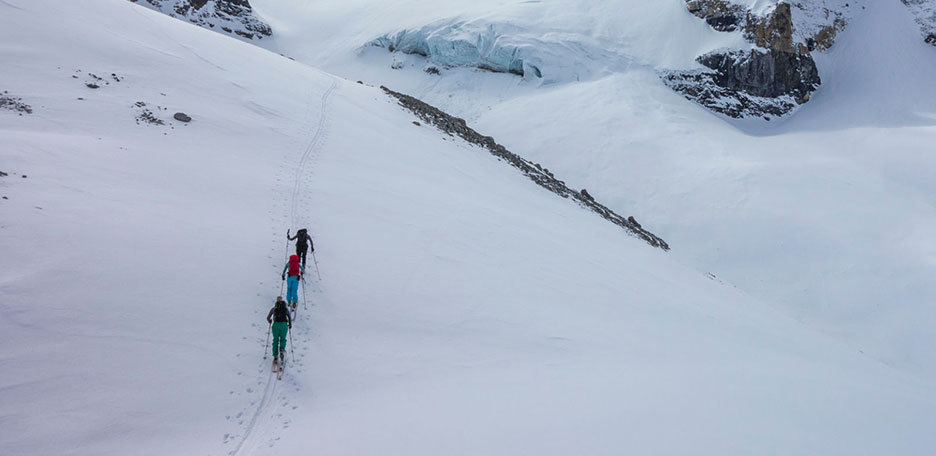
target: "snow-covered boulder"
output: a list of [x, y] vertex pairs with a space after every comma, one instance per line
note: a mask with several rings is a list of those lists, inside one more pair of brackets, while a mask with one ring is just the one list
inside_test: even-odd
[[246, 40], [261, 39], [272, 35], [271, 27], [254, 16], [249, 0], [128, 0], [180, 19], [186, 20], [200, 26], [238, 36]]

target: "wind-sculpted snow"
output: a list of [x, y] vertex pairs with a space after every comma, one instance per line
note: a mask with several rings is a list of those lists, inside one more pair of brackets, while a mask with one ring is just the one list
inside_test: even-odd
[[924, 40], [928, 43], [936, 46], [936, 0], [902, 0], [903, 3], [908, 6], [914, 15], [917, 22], [920, 26], [924, 36]]
[[502, 22], [490, 23], [482, 20], [466, 21], [448, 19], [415, 29], [406, 29], [379, 37], [366, 44], [385, 48], [389, 51], [422, 56], [432, 63], [445, 67], [471, 67], [494, 72], [514, 74], [539, 83], [554, 83], [592, 79], [605, 68], [622, 64], [628, 60], [610, 51], [586, 42], [585, 37], [572, 33], [538, 33], [517, 25]]

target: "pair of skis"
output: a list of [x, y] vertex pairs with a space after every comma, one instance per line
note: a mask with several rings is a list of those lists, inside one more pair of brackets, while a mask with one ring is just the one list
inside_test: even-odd
[[273, 371], [277, 376], [277, 380], [282, 380], [285, 364], [285, 357], [280, 362], [278, 356], [273, 358], [273, 366], [272, 364]]

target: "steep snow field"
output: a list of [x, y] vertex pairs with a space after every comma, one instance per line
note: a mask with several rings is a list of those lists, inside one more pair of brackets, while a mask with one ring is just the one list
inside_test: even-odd
[[[713, 49], [746, 46], [739, 34], [714, 32], [687, 11], [683, 0], [644, 2], [628, 0], [605, 6], [580, 0], [548, 2], [432, 2], [413, 0], [403, 3], [355, 1], [329, 6], [291, 0], [255, 0], [256, 9], [279, 31], [271, 45], [300, 60], [349, 78], [384, 83], [466, 118], [473, 127], [562, 176], [572, 187], [585, 188], [621, 213], [633, 214], [672, 243], [674, 256], [698, 269], [712, 273], [794, 317], [841, 339], [885, 363], [936, 380], [936, 315], [931, 308], [936, 299], [936, 199], [936, 159], [931, 152], [936, 141], [936, 50], [922, 41], [910, 10], [898, 1], [852, 2], [845, 10], [839, 0], [806, 3], [807, 13], [821, 6], [847, 11], [850, 23], [829, 52], [815, 54], [824, 84], [794, 116], [779, 122], [725, 120], [685, 100], [660, 83], [658, 70], [698, 66], [692, 58]], [[440, 22], [464, 24], [464, 40], [491, 24], [500, 41], [565, 45], [565, 55], [526, 49], [526, 55], [548, 56], [564, 76], [553, 82], [464, 68], [442, 68], [441, 76], [422, 71], [433, 63], [419, 57], [361, 45], [375, 38]], [[562, 62], [576, 62], [581, 70], [574, 74]], [[602, 50], [582, 53], [581, 42]], [[774, 2], [752, 2], [756, 10]], [[492, 42], [487, 31], [475, 35]], [[550, 63], [539, 63], [549, 76]]]
[[[682, 257], [651, 248], [595, 215], [545, 191], [487, 153], [422, 125], [376, 88], [352, 83], [236, 40], [173, 19], [122, 0], [1, 0], [0, 5], [0, 82], [33, 108], [33, 114], [0, 113], [0, 193], [0, 333], [0, 455], [331, 454], [926, 454], [936, 446], [936, 392], [931, 382], [884, 364], [683, 263]], [[322, 279], [309, 278], [294, 330], [295, 356], [278, 382], [263, 359], [266, 311], [279, 291], [285, 229], [308, 225], [314, 237]], [[668, 156], [693, 152], [672, 149], [648, 156], [635, 136], [630, 176], [645, 179], [614, 189], [602, 168], [588, 184], [651, 227], [676, 238], [689, 253], [688, 227], [672, 226], [679, 208], [664, 209], [678, 191], [665, 189], [669, 174], [653, 177]], [[715, 131], [733, 129], [675, 102], [646, 112], [645, 120], [661, 123], [667, 109], [676, 120], [663, 132], [689, 136], [700, 121]], [[615, 87], [634, 102], [632, 115], [653, 103], [628, 89], [627, 79], [652, 87], [646, 71], [549, 91], [561, 100], [571, 101], [568, 91]], [[719, 170], [683, 163], [688, 187]], [[747, 164], [722, 146], [722, 163], [737, 167]], [[146, 108], [165, 125], [135, 122]], [[176, 110], [192, 115], [187, 126], [171, 119]], [[676, 97], [660, 89], [643, 97]], [[655, 192], [640, 185], [659, 178]], [[551, 120], [517, 119], [523, 126]], [[617, 117], [601, 125], [628, 125]], [[705, 240], [705, 226], [692, 239]], [[507, 115], [503, 105], [490, 116]]]

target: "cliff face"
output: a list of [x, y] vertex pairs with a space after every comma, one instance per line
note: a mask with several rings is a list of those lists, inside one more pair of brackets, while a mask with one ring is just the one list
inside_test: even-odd
[[128, 0], [180, 19], [188, 21], [203, 27], [238, 36], [247, 40], [261, 39], [273, 35], [270, 26], [255, 17], [249, 0]]
[[808, 101], [811, 94], [821, 83], [816, 65], [810, 53], [831, 48], [837, 34], [845, 25], [849, 4], [831, 5], [826, 1], [799, 2], [794, 6], [782, 0], [772, 7], [756, 11], [731, 0], [686, 0], [689, 12], [704, 20], [716, 30], [726, 32], [739, 32], [757, 48], [750, 50], [727, 50], [710, 53], [696, 58], [706, 69], [697, 71], [665, 72], [662, 76], [665, 83], [688, 98], [701, 104], [711, 110], [733, 117], [762, 117], [768, 120], [790, 113], [799, 105]]

